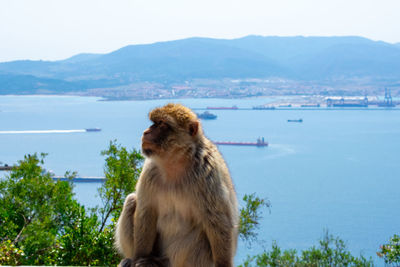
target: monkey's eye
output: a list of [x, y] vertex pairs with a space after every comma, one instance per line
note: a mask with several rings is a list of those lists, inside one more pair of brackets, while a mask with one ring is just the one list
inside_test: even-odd
[[171, 130], [172, 128], [169, 124], [163, 121], [154, 121], [150, 128], [155, 129], [153, 128], [158, 128], [162, 130]]
[[159, 127], [161, 125], [162, 121], [153, 121], [153, 124], [150, 126], [154, 128], [155, 127]]
[[166, 129], [170, 130], [171, 128], [171, 126], [169, 124], [162, 121], [159, 125], [161, 129], [167, 130]]

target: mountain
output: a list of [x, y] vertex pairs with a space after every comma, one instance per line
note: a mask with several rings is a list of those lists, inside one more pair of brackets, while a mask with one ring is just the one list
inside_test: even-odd
[[323, 79], [339, 77], [351, 77], [374, 76], [378, 77], [387, 76], [400, 78], [400, 50], [397, 46], [383, 42], [372, 41], [366, 38], [349, 36], [345, 37], [272, 37], [250, 36], [244, 38], [233, 40], [234, 45], [246, 49], [258, 52], [273, 59], [293, 72], [296, 78], [311, 79]]
[[298, 80], [321, 80], [363, 78], [396, 81], [400, 80], [400, 44], [391, 44], [359, 37], [304, 37], [248, 36], [232, 40], [204, 38], [193, 38], [142, 45], [131, 45], [107, 54], [80, 54], [64, 60], [56, 61], [37, 61], [23, 60], [0, 63], [0, 95], [10, 91], [49, 90], [58, 92], [84, 90], [92, 88], [113, 87], [147, 81], [165, 84], [178, 83], [195, 79], [214, 79], [267, 78], [271, 77]]
[[37, 93], [41, 94], [52, 93], [58, 93], [60, 94], [78, 90], [80, 88], [75, 84], [61, 80], [46, 78], [40, 78], [30, 75], [6, 74], [0, 74], [0, 94], [33, 94]]
[[101, 54], [100, 54], [82, 53], [71, 57], [67, 59], [62, 61], [64, 63], [80, 63], [86, 61], [92, 60], [97, 58], [101, 56]]

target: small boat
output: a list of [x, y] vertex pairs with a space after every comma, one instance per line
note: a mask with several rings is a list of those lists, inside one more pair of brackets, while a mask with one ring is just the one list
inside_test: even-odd
[[299, 118], [301, 119], [288, 119], [287, 122], [295, 122], [302, 123], [303, 121], [303, 119]]
[[217, 118], [217, 115], [211, 113], [207, 111], [204, 112], [200, 114], [197, 114], [198, 118], [208, 120], [212, 120]]
[[88, 128], [84, 130], [86, 130], [86, 132], [98, 132], [102, 130], [99, 128]]

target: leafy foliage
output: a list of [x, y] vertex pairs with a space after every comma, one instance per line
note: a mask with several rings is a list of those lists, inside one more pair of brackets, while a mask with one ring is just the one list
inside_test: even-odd
[[[102, 155], [106, 156], [104, 171], [106, 179], [98, 190], [103, 206], [88, 213], [83, 207], [79, 207], [75, 215], [76, 219], [74, 223], [71, 227], [66, 228], [66, 233], [60, 239], [57, 257], [57, 263], [61, 265], [118, 265], [120, 258], [114, 247], [114, 242], [115, 224], [121, 212], [124, 200], [128, 194], [134, 191], [136, 183], [141, 171], [141, 165], [143, 158], [137, 150], [129, 151], [112, 140], [107, 150], [102, 151]], [[112, 217], [109, 222], [110, 215]]]
[[88, 214], [82, 205], [75, 210], [76, 214], [74, 214], [75, 220], [71, 226], [66, 227], [65, 232], [57, 241], [53, 253], [54, 264], [63, 265], [116, 265], [118, 262], [119, 257], [113, 247], [114, 224], [112, 224], [99, 231], [100, 223], [96, 214], [94, 213]]
[[344, 241], [331, 235], [330, 236], [326, 230], [324, 237], [319, 242], [319, 247], [311, 247], [310, 249], [302, 251], [299, 256], [296, 250], [292, 249], [282, 251], [275, 241], [272, 245], [271, 251], [265, 251], [258, 255], [248, 258], [241, 266], [243, 267], [258, 266], [262, 267], [267, 266], [279, 267], [280, 266], [312, 267], [331, 266], [352, 266], [359, 267], [364, 266], [366, 267], [373, 266], [372, 258], [368, 260], [362, 256], [358, 258], [351, 255], [351, 254], [346, 248]]
[[261, 217], [261, 208], [266, 207], [270, 208], [270, 202], [265, 199], [258, 198], [254, 193], [249, 195], [244, 195], [243, 199], [245, 206], [240, 209], [239, 235], [241, 239], [245, 240], [246, 242], [250, 242], [256, 240], [257, 235], [256, 231], [258, 228]]
[[46, 260], [56, 240], [59, 233], [62, 233], [65, 226], [70, 225], [73, 220], [69, 215], [74, 206], [78, 205], [75, 199], [73, 201], [72, 185], [68, 182], [58, 181], [54, 182], [50, 174], [45, 171], [42, 166], [45, 154], [35, 155], [27, 155], [11, 173], [7, 178], [0, 181], [0, 223], [2, 226], [0, 229], [1, 242], [11, 240], [11, 245], [24, 251], [26, 256], [20, 260], [22, 264], [43, 264], [50, 263]]
[[0, 264], [3, 265], [20, 265], [21, 263], [21, 258], [25, 255], [22, 249], [21, 248], [17, 248], [11, 241], [12, 240], [5, 240], [0, 243]]
[[105, 181], [99, 189], [99, 195], [104, 205], [99, 209], [101, 216], [102, 223], [101, 224], [100, 230], [101, 232], [111, 214], [113, 218], [119, 218], [122, 208], [126, 196], [134, 191], [139, 176], [141, 172], [142, 168], [140, 167], [144, 159], [140, 152], [136, 150], [129, 152], [126, 148], [118, 145], [115, 140], [109, 143], [109, 149], [102, 151], [102, 155], [106, 156], [105, 173]]
[[383, 258], [386, 264], [396, 264], [396, 266], [400, 266], [400, 236], [395, 234], [394, 236], [390, 238], [389, 243], [387, 244], [382, 245], [377, 253], [377, 255], [381, 258]]
[[[74, 199], [73, 186], [71, 182], [61, 181], [54, 181], [50, 173], [46, 172], [43, 167], [45, 154], [37, 155], [27, 155], [11, 172], [6, 178], [0, 181], [0, 264], [53, 265], [116, 265], [119, 261], [119, 257], [113, 246], [115, 222], [121, 211], [123, 202], [127, 194], [134, 191], [135, 185], [141, 170], [140, 166], [143, 158], [136, 150], [128, 151], [114, 142], [110, 143], [109, 148], [101, 153], [106, 156], [105, 174], [106, 180], [99, 190], [99, 195], [103, 204], [102, 208], [86, 209]], [[66, 178], [73, 178], [75, 174], [66, 173]]]

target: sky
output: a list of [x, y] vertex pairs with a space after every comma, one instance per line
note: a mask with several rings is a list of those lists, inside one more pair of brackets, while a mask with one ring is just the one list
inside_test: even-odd
[[195, 0], [30, 0], [0, 0], [0, 62], [23, 59], [40, 60], [59, 60], [81, 53], [107, 53], [131, 44], [141, 44], [180, 39], [190, 37], [206, 37], [231, 39], [248, 35], [277, 36], [362, 36], [370, 39], [394, 43], [400, 42], [400, 0]]

